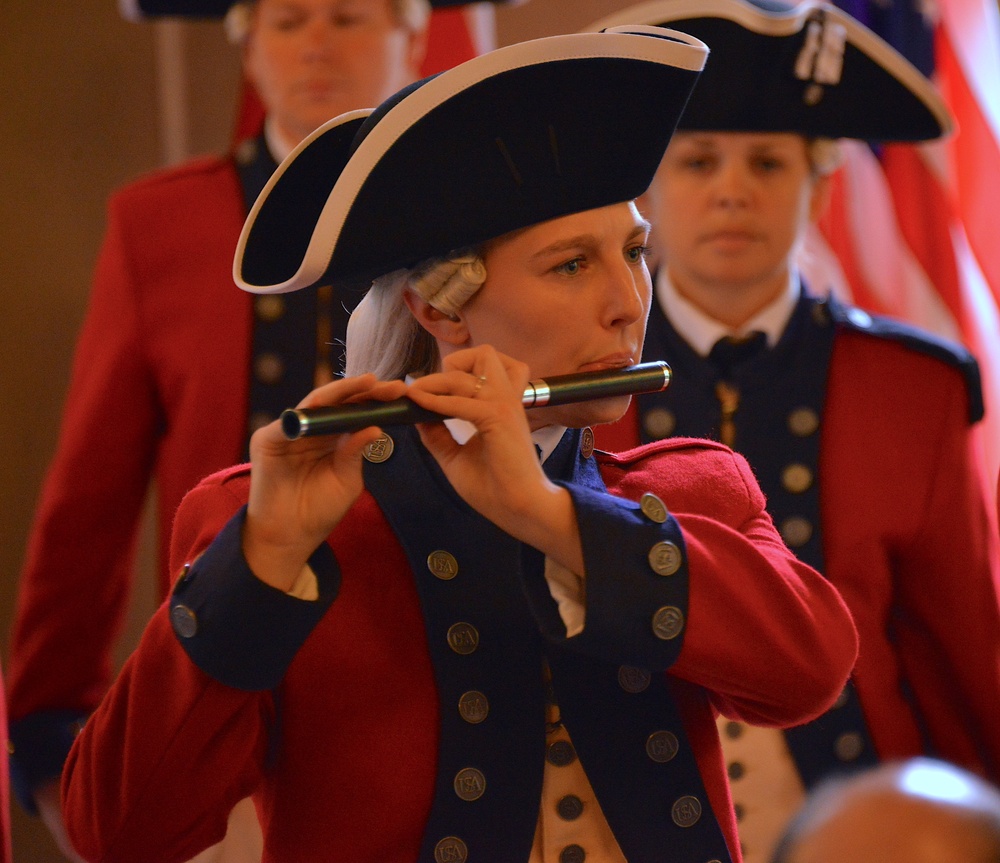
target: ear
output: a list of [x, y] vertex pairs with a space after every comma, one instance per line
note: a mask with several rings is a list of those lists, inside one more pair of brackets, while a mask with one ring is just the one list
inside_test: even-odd
[[421, 67], [427, 54], [429, 26], [416, 31], [410, 31], [407, 35], [407, 62], [414, 81], [421, 77]]
[[829, 204], [832, 192], [832, 175], [828, 174], [824, 174], [815, 178], [810, 198], [809, 209], [809, 216], [811, 221], [815, 223], [819, 220], [826, 210]]
[[412, 315], [420, 325], [425, 330], [440, 342], [457, 348], [466, 345], [469, 340], [469, 334], [467, 326], [461, 314], [453, 318], [432, 306], [412, 290], [408, 288], [403, 290], [403, 298]]

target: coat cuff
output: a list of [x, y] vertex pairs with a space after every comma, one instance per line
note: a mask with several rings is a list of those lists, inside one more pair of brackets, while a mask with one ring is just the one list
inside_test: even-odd
[[617, 662], [654, 670], [666, 670], [677, 660], [683, 644], [688, 612], [689, 580], [686, 546], [681, 528], [659, 498], [649, 492], [638, 503], [572, 483], [558, 483], [570, 492], [576, 512], [585, 562], [585, 624], [581, 633], [566, 640], [567, 647], [594, 655], [613, 658]]
[[247, 691], [263, 691], [275, 688], [280, 683], [297, 652], [327, 611], [339, 592], [340, 572], [331, 548], [325, 542], [310, 556], [309, 565], [317, 578], [318, 596], [317, 600], [302, 600], [268, 585], [254, 575], [243, 556], [241, 538], [246, 512], [245, 505], [224, 527], [202, 555], [185, 567], [169, 601], [170, 620], [176, 637], [191, 660], [207, 674], [226, 686]]
[[34, 796], [37, 788], [45, 783], [59, 778], [65, 761], [73, 742], [87, 717], [87, 713], [75, 710], [49, 710], [33, 713], [9, 724], [10, 775], [11, 788], [20, 805], [30, 814], [37, 815], [38, 811]]

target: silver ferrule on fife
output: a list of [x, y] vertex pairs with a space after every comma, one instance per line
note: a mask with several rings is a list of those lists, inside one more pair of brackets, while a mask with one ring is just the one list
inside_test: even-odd
[[[624, 368], [551, 377], [529, 382], [521, 399], [525, 408], [560, 405], [612, 397], [662, 391], [670, 384], [671, 369], [665, 361], [654, 361]], [[410, 400], [404, 398], [390, 401], [369, 401], [318, 408], [285, 410], [279, 419], [286, 438], [293, 440], [303, 437], [346, 433], [370, 426], [402, 425], [443, 420], [447, 417], [420, 407]]]

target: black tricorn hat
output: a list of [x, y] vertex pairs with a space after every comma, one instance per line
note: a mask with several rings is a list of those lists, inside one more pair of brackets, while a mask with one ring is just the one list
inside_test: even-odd
[[626, 8], [596, 22], [587, 30], [598, 30], [627, 23], [665, 26], [686, 32], [706, 42], [712, 53], [678, 128], [721, 131], [796, 132], [810, 137], [853, 138], [871, 141], [915, 141], [933, 139], [952, 131], [952, 120], [945, 103], [930, 81], [884, 40], [844, 12], [824, 0], [805, 0], [795, 5], [775, 0], [653, 0]]
[[[240, 288], [257, 293], [281, 293], [323, 283], [363, 287], [378, 276], [557, 217], [633, 199], [647, 190], [708, 51], [696, 38], [655, 27], [629, 27], [618, 31], [548, 37], [497, 49], [402, 90], [361, 121], [359, 113], [333, 119], [304, 140], [279, 167], [252, 208], [243, 229], [234, 263], [234, 277]], [[646, 95], [659, 93], [658, 111], [649, 110]], [[357, 133], [348, 147], [346, 137], [357, 127]]]
[[[224, 18], [231, 7], [241, 0], [119, 0], [119, 9], [123, 17], [131, 21], [139, 21], [146, 18], [169, 17], [180, 17], [209, 19]], [[431, 8], [442, 8], [466, 5], [480, 0], [429, 0]], [[522, 0], [490, 0], [497, 3], [516, 3]]]

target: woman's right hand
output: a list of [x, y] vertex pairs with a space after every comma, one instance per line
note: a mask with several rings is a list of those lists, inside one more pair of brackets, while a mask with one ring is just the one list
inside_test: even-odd
[[[299, 577], [310, 556], [328, 536], [360, 494], [363, 487], [361, 468], [363, 448], [380, 436], [378, 427], [369, 427], [356, 432], [337, 435], [308, 437], [290, 441], [283, 434], [278, 420], [254, 432], [250, 442], [251, 484], [247, 514], [243, 535], [243, 550], [247, 563], [258, 578], [282, 591], [288, 591]], [[337, 380], [315, 390], [300, 402], [298, 408], [313, 408], [371, 399], [389, 400], [402, 397], [407, 387], [402, 381], [378, 382], [374, 375], [367, 374], [358, 377]]]

